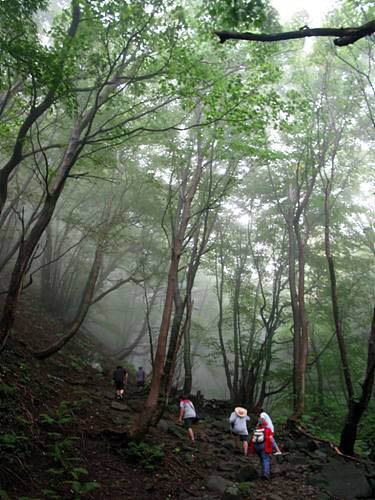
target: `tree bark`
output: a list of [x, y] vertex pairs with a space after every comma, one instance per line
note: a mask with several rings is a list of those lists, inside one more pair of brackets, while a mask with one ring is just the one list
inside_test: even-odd
[[130, 435], [134, 440], [138, 440], [142, 439], [152, 422], [157, 407], [160, 390], [161, 381], [163, 374], [169, 328], [173, 307], [173, 299], [178, 270], [178, 265], [181, 255], [181, 251], [182, 241], [180, 232], [180, 237], [175, 240], [172, 250], [171, 260], [168, 275], [167, 287], [158, 341], [154, 362], [154, 369], [149, 394], [142, 413], [130, 430]]
[[375, 306], [373, 312], [371, 328], [368, 343], [368, 352], [366, 372], [366, 376], [362, 386], [362, 393], [360, 399], [357, 401], [352, 400], [349, 405], [349, 409], [345, 424], [341, 434], [339, 447], [341, 452], [347, 455], [354, 455], [354, 447], [357, 435], [358, 425], [364, 413], [367, 409], [371, 398], [374, 385], [375, 365]]
[[225, 267], [223, 247], [223, 236], [222, 229], [220, 226], [218, 230], [219, 238], [219, 254], [216, 259], [216, 268], [215, 272], [216, 288], [216, 292], [218, 300], [219, 314], [217, 326], [218, 330], [219, 341], [226, 379], [227, 386], [229, 390], [230, 399], [234, 401], [234, 393], [228, 357], [227, 357], [223, 334], [224, 308], [223, 302], [224, 300], [224, 271]]
[[316, 371], [317, 377], [317, 404], [319, 409], [324, 408], [324, 385], [323, 372], [319, 357], [314, 335], [314, 331], [312, 329], [311, 334], [311, 342], [312, 350], [314, 354], [315, 358]]
[[184, 382], [183, 393], [187, 395], [191, 393], [192, 389], [192, 385], [193, 379], [192, 374], [191, 351], [190, 332], [191, 328], [191, 320], [193, 304], [190, 297], [187, 304], [187, 310], [186, 319], [183, 331], [184, 341], [184, 373], [185, 371]]

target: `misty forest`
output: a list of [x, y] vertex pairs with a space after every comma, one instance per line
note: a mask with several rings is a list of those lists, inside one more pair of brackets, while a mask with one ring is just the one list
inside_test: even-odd
[[[1, 0], [0, 5], [0, 409], [0, 498], [191, 498], [161, 492], [162, 482], [145, 497], [103, 488], [105, 482], [88, 462], [79, 471], [65, 459], [75, 448], [61, 438], [66, 424], [79, 425], [80, 414], [69, 395], [86, 376], [111, 395], [106, 402], [97, 395], [98, 414], [106, 415], [113, 403], [112, 372], [119, 364], [129, 371], [129, 397], [134, 390], [135, 406], [115, 432], [123, 447], [113, 455], [125, 464], [145, 447], [149, 469], [156, 473], [151, 458], [164, 438], [154, 433], [162, 421], [176, 424], [174, 443], [187, 441], [187, 434], [176, 423], [180, 394], [191, 394], [207, 426], [211, 411], [222, 414], [226, 434], [228, 416], [235, 406], [245, 407], [253, 415], [262, 406], [273, 416], [281, 432], [302, 433], [335, 444], [336, 455], [352, 460], [375, 460], [375, 403], [372, 397], [375, 372], [374, 260], [375, 252], [374, 204], [375, 86], [375, 7], [371, 0], [338, 0], [320, 27], [310, 26], [306, 11], [297, 12], [286, 25], [281, 25], [278, 12], [265, 0]], [[27, 497], [20, 478], [43, 448], [46, 471], [48, 457], [68, 479], [62, 491], [51, 473], [35, 480]], [[132, 378], [139, 365], [147, 372], [145, 390], [132, 389]], [[61, 387], [50, 401], [41, 387], [67, 378], [72, 385]], [[249, 494], [248, 486], [232, 497], [211, 495], [204, 498], [269, 498]], [[370, 496], [375, 493], [375, 464], [367, 474]], [[113, 441], [114, 422], [101, 424]], [[55, 456], [64, 442], [65, 460]], [[18, 471], [21, 490], [12, 490]], [[140, 478], [151, 472], [138, 467]], [[92, 347], [78, 350], [81, 341]], [[288, 492], [284, 498], [303, 498]]]

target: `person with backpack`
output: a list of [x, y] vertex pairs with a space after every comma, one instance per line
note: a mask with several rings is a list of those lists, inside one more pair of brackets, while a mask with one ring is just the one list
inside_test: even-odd
[[270, 457], [274, 448], [273, 439], [273, 434], [270, 428], [269, 428], [266, 419], [260, 418], [257, 423], [257, 425], [252, 435], [250, 445], [251, 452], [257, 454], [261, 461], [261, 478], [268, 480], [270, 479]]
[[126, 369], [121, 366], [117, 366], [117, 367], [113, 375], [114, 385], [115, 383], [116, 394], [115, 398], [121, 401], [124, 397], [124, 390], [128, 380], [128, 373]]
[[194, 433], [192, 428], [192, 424], [196, 422], [197, 418], [197, 414], [194, 405], [190, 399], [190, 396], [182, 395], [180, 400], [179, 421], [181, 423], [183, 422], [185, 427], [188, 431], [188, 434], [192, 442], [195, 443], [195, 438]]
[[282, 453], [274, 437], [274, 426], [271, 417], [265, 412], [264, 408], [260, 408], [257, 413], [258, 413], [259, 417], [260, 418], [265, 420], [267, 424], [267, 427], [271, 430], [273, 437], [273, 446], [275, 450], [275, 455], [281, 455]]
[[240, 450], [243, 449], [244, 455], [247, 456], [248, 452], [248, 434], [247, 423], [250, 419], [247, 414], [247, 409], [240, 407], [236, 407], [232, 413], [229, 418], [229, 422], [231, 427], [231, 431], [234, 438], [235, 444]]

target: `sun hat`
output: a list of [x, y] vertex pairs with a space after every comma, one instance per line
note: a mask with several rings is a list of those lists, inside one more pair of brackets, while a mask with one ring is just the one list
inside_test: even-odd
[[240, 417], [244, 417], [247, 416], [247, 410], [244, 408], [240, 407], [236, 407], [234, 411], [235, 411], [236, 415]]

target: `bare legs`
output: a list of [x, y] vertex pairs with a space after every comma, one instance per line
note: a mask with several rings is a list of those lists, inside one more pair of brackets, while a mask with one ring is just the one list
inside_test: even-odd
[[243, 451], [245, 456], [249, 455], [248, 454], [248, 444], [247, 439], [241, 442], [240, 437], [239, 435], [235, 434], [233, 434], [234, 442], [235, 442], [235, 446], [239, 448], [240, 451], [244, 450]]
[[188, 429], [188, 433], [190, 438], [193, 443], [195, 443], [195, 438], [193, 430], [190, 426]]

